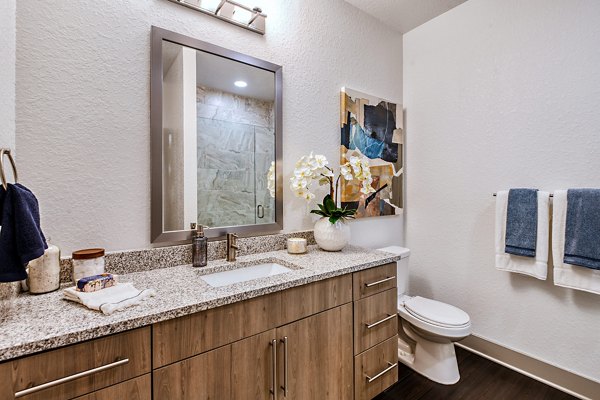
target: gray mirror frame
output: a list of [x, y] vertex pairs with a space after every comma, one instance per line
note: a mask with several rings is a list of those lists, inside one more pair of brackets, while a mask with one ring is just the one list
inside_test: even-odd
[[282, 67], [278, 65], [227, 49], [196, 39], [152, 25], [151, 36], [151, 85], [150, 92], [151, 158], [151, 243], [157, 245], [164, 245], [175, 244], [191, 240], [192, 234], [191, 230], [169, 231], [163, 231], [163, 176], [162, 169], [163, 165], [162, 98], [163, 94], [162, 79], [163, 75], [162, 52], [162, 44], [164, 40], [206, 52], [273, 72], [275, 76], [275, 182], [276, 186], [275, 207], [275, 222], [266, 224], [258, 224], [211, 228], [205, 229], [205, 233], [208, 238], [214, 240], [224, 238], [227, 233], [234, 233], [242, 235], [275, 233], [283, 229], [283, 193], [282, 160], [283, 147], [282, 138]]

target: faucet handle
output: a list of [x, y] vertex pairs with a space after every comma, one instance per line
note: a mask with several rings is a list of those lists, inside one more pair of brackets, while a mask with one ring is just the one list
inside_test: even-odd
[[238, 249], [237, 243], [238, 235], [234, 233], [228, 233], [227, 236], [228, 247], [235, 248], [233, 249]]
[[226, 237], [227, 241], [227, 261], [235, 261], [236, 259], [236, 250], [239, 248], [237, 244], [237, 240], [238, 236], [234, 233], [227, 233]]

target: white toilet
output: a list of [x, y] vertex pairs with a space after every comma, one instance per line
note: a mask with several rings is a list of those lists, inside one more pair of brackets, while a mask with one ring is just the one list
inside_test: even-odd
[[406, 295], [408, 280], [408, 260], [410, 253], [409, 249], [397, 246], [390, 246], [379, 250], [400, 255], [402, 259], [397, 262], [398, 312], [401, 319], [399, 326], [398, 353], [399, 361], [426, 377], [436, 382], [449, 385], [458, 382], [460, 377], [453, 343], [467, 337], [471, 332], [471, 324], [469, 315], [459, 308], [437, 301], [417, 296], [412, 297]]

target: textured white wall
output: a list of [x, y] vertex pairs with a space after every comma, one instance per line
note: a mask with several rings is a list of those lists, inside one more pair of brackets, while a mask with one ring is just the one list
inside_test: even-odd
[[[401, 36], [342, 0], [270, 1], [263, 8], [268, 15], [266, 36], [255, 34], [164, 0], [82, 1], [77, 2], [20, 0], [17, 11], [17, 142], [22, 179], [40, 198], [43, 228], [67, 254], [76, 248], [97, 245], [111, 250], [148, 247], [150, 227], [150, 161], [149, 108], [150, 26], [155, 25], [282, 65], [284, 85], [284, 181], [288, 179], [297, 158], [311, 150], [322, 152], [332, 161], [339, 159], [339, 91], [343, 85], [401, 103], [402, 69]], [[284, 227], [286, 231], [311, 228], [313, 219], [305, 211], [305, 204], [285, 188]], [[383, 219], [374, 228], [355, 233], [354, 242], [367, 240], [382, 227], [397, 235], [396, 242], [401, 242], [401, 217]]]
[[548, 190], [572, 187], [600, 187], [600, 75], [597, 70], [600, 63], [600, 2], [593, 0], [528, 0], [470, 0], [462, 5], [404, 35], [404, 98], [407, 126], [407, 246], [411, 248], [411, 292], [439, 299], [461, 307], [471, 315], [474, 333], [490, 340], [599, 381], [600, 339], [600, 296], [553, 286], [551, 282], [494, 270], [494, 190], [513, 187], [535, 187]]
[[16, 0], [2, 0], [0, 3], [0, 88], [0, 147], [6, 147], [14, 149], [15, 143], [15, 64], [16, 42], [16, 32], [15, 28], [16, 18]]

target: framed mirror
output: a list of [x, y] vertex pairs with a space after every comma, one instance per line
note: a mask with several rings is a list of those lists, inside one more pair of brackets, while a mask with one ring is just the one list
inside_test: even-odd
[[151, 116], [152, 204], [151, 241], [155, 244], [175, 243], [191, 239], [190, 223], [196, 223], [206, 226], [205, 233], [208, 238], [219, 238], [230, 232], [242, 234], [265, 234], [281, 230], [283, 225], [282, 192], [282, 67], [274, 64], [157, 27], [152, 27], [151, 70]]

